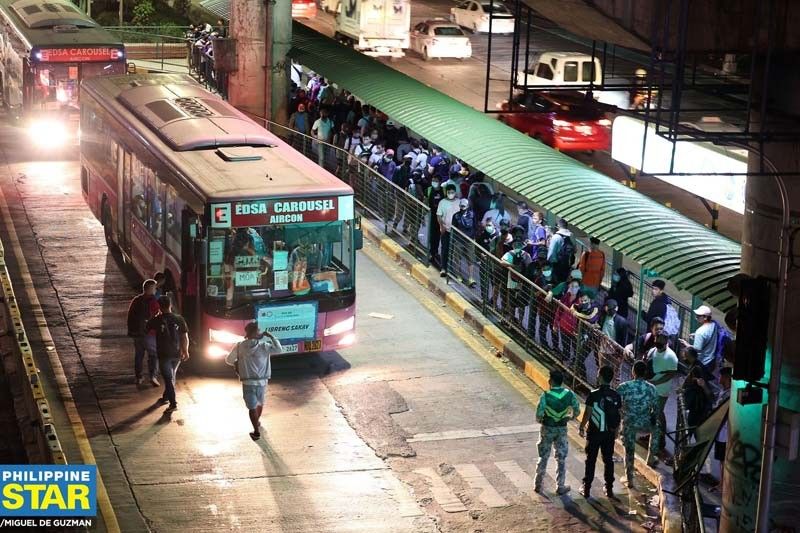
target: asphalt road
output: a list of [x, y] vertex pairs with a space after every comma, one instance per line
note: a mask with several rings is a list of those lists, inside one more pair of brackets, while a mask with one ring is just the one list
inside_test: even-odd
[[[565, 497], [555, 496], [552, 460], [544, 497], [531, 492], [538, 428], [533, 415], [539, 391], [369, 243], [358, 257], [358, 344], [343, 352], [275, 359], [265, 419], [266, 438], [252, 443], [240, 387], [228, 372], [209, 376], [186, 364], [179, 373], [178, 410], [170, 416], [154, 405], [161, 391], [150, 386], [140, 389], [133, 384], [131, 342], [125, 335], [126, 304], [135, 293], [128, 271], [105, 246], [101, 228], [82, 200], [77, 162], [69, 152], [47, 161], [23, 147], [18, 131], [4, 127], [0, 131], [0, 211], [3, 215], [2, 235], [19, 299], [28, 312], [26, 322], [59, 426], [58, 431], [70, 462], [97, 462], [107, 494], [99, 530], [124, 531], [415, 532], [467, 532], [568, 530], [573, 531], [639, 531], [658, 514], [647, 502], [655, 493], [641, 480], [642, 492], [629, 493], [617, 484], [623, 502], [613, 505], [600, 496], [589, 501], [576, 494], [582, 471], [581, 443], [572, 442], [568, 480], [574, 491]], [[72, 402], [56, 386], [60, 366]]]

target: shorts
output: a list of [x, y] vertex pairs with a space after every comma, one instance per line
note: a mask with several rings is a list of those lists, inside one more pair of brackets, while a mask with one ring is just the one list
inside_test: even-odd
[[726, 442], [715, 441], [714, 450], [714, 459], [721, 462], [725, 460], [726, 446]]
[[260, 405], [264, 405], [264, 401], [267, 385], [242, 384], [243, 392], [243, 396], [245, 404], [248, 409], [255, 409]]

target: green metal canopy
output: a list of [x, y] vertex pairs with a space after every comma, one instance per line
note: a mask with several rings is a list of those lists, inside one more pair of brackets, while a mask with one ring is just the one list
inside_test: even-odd
[[293, 23], [293, 46], [289, 53], [293, 59], [319, 73], [435, 144], [522, 196], [563, 218], [582, 231], [599, 238], [605, 243], [648, 268], [653, 269], [680, 288], [700, 297], [709, 304], [725, 312], [736, 304], [726, 287], [727, 280], [740, 270], [740, 245], [598, 172], [410, 77], [351, 49], [299, 23]]

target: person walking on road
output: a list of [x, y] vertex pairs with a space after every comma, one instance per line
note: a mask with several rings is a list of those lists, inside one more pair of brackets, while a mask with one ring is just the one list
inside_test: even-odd
[[162, 404], [170, 403], [165, 412], [171, 412], [177, 409], [175, 386], [175, 379], [177, 370], [181, 362], [188, 360], [189, 356], [188, 348], [189, 344], [188, 329], [184, 318], [172, 312], [170, 296], [163, 296], [158, 299], [160, 314], [149, 320], [146, 327], [155, 331], [157, 352], [162, 376], [164, 383], [164, 392], [158, 403]]
[[252, 440], [258, 440], [260, 436], [260, 418], [262, 413], [268, 381], [271, 377], [271, 355], [282, 353], [283, 348], [279, 340], [267, 331], [259, 334], [257, 322], [249, 322], [245, 328], [245, 339], [235, 345], [226, 358], [226, 363], [234, 367], [242, 384], [244, 401], [249, 413], [249, 417], [253, 427], [253, 432], [249, 433]]
[[633, 475], [634, 471], [634, 455], [637, 435], [643, 433], [650, 434], [648, 465], [654, 465], [657, 461], [659, 427], [657, 423], [658, 411], [658, 394], [655, 387], [646, 380], [647, 364], [642, 361], [638, 361], [634, 364], [633, 371], [634, 379], [620, 384], [617, 390], [622, 399], [623, 411], [622, 434], [625, 453], [625, 462], [626, 476], [629, 489], [634, 489]]
[[534, 486], [534, 492], [542, 493], [542, 483], [546, 470], [551, 449], [555, 448], [555, 456], [557, 463], [557, 495], [563, 495], [569, 492], [572, 488], [565, 484], [566, 476], [566, 459], [569, 449], [567, 433], [567, 422], [578, 418], [580, 411], [580, 403], [575, 393], [563, 386], [563, 373], [557, 370], [552, 370], [549, 379], [550, 389], [541, 396], [536, 412], [537, 421], [541, 424], [539, 441], [537, 445], [538, 451], [538, 458]]
[[617, 499], [613, 492], [614, 474], [614, 464], [613, 460], [614, 444], [620, 423], [622, 402], [621, 395], [611, 387], [614, 377], [613, 366], [602, 366], [599, 371], [600, 386], [588, 395], [580, 427], [580, 434], [587, 438], [585, 473], [581, 493], [584, 497], [589, 498], [592, 483], [594, 479], [598, 450], [602, 455], [604, 466], [604, 478], [607, 497], [613, 500]]
[[143, 373], [143, 365], [145, 353], [148, 357], [148, 367], [150, 380], [154, 387], [158, 387], [159, 383], [157, 378], [158, 368], [158, 361], [154, 339], [146, 327], [147, 322], [158, 312], [158, 305], [155, 296], [157, 282], [153, 278], [143, 281], [142, 293], [133, 298], [129, 305], [127, 320], [128, 336], [133, 339], [134, 347], [134, 359], [135, 381], [138, 387], [143, 385], [145, 380]]

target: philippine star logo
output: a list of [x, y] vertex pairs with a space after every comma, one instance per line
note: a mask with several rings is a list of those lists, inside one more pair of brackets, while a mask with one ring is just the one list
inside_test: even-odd
[[0, 528], [9, 527], [60, 527], [91, 526], [97, 511], [96, 503], [97, 471], [95, 465], [0, 465]]

